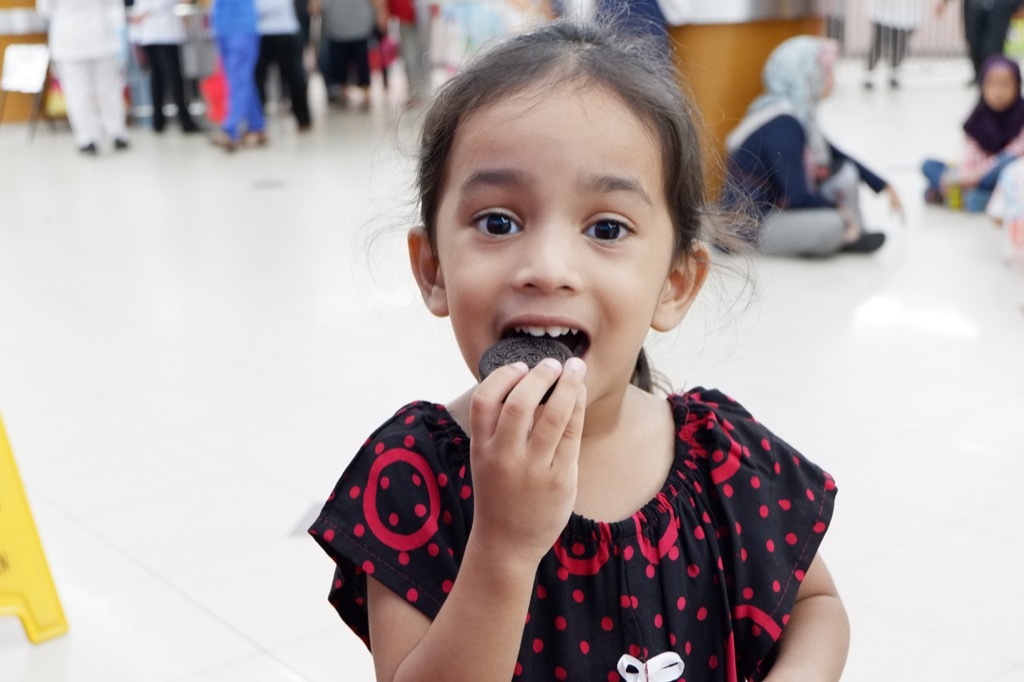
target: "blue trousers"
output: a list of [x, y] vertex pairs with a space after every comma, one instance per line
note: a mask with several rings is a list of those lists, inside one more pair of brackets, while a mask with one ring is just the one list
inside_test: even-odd
[[237, 142], [241, 136], [243, 126], [246, 132], [262, 132], [265, 128], [263, 109], [258, 93], [255, 77], [255, 70], [259, 53], [260, 37], [258, 33], [218, 35], [217, 40], [228, 88], [227, 114], [222, 128], [232, 140]]
[[[997, 164], [981, 178], [976, 186], [963, 193], [964, 208], [969, 212], [983, 212], [992, 194], [1001, 171], [1017, 158], [1007, 154], [1000, 156]], [[927, 180], [929, 189], [939, 191], [942, 176], [949, 166], [943, 162], [929, 159], [922, 164], [922, 172]]]

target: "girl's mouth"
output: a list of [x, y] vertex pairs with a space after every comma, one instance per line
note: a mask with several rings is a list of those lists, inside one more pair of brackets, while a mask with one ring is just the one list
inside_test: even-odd
[[518, 326], [510, 329], [502, 334], [502, 338], [507, 338], [519, 336], [538, 337], [549, 337], [562, 343], [568, 347], [574, 357], [581, 358], [589, 348], [590, 344], [589, 338], [585, 332], [571, 327], [549, 326]]

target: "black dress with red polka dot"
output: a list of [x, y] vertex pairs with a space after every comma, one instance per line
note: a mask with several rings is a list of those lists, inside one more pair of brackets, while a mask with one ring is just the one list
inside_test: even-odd
[[[682, 661], [682, 679], [688, 682], [758, 680], [767, 674], [799, 586], [830, 521], [836, 489], [831, 477], [753, 419], [744, 408], [720, 392], [700, 389], [669, 397], [676, 428], [676, 452], [670, 474], [656, 497], [626, 520], [604, 524], [575, 515], [540, 564], [514, 675], [516, 680], [623, 680], [618, 663], [629, 659], [640, 665], [670, 651]], [[436, 616], [457, 577], [473, 519], [473, 494], [468, 438], [442, 405], [420, 402], [405, 406], [370, 437], [340, 479], [310, 532], [337, 564], [330, 600], [348, 626], [370, 646], [366, 602], [366, 575], [370, 575], [432, 619]]]

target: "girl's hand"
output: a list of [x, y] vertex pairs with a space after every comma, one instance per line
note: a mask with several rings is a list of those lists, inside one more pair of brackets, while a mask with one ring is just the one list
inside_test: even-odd
[[[583, 381], [587, 369], [581, 359], [571, 357], [562, 368], [556, 360], [546, 359], [530, 371], [522, 362], [497, 369], [479, 385], [472, 396], [470, 409], [471, 445], [475, 505], [472, 535], [475, 542], [506, 561], [523, 560], [533, 570], [567, 524], [576, 500], [578, 477], [578, 460], [586, 403], [586, 391]], [[558, 381], [545, 405], [540, 405], [543, 395]]]

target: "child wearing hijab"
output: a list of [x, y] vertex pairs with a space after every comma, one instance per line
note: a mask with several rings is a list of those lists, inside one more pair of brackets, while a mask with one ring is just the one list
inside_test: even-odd
[[966, 135], [963, 157], [960, 163], [952, 165], [936, 160], [926, 160], [921, 168], [929, 184], [925, 192], [925, 199], [927, 203], [957, 205], [959, 196], [964, 209], [971, 212], [984, 211], [1003, 169], [1014, 160], [1024, 155], [1024, 102], [1021, 95], [1021, 71], [1016, 62], [1002, 55], [994, 55], [985, 61], [981, 71], [981, 90], [979, 102], [962, 127]]
[[750, 241], [763, 253], [787, 256], [827, 256], [840, 252], [871, 253], [883, 246], [885, 234], [865, 230], [859, 204], [859, 184], [863, 182], [877, 193], [887, 192], [892, 209], [899, 214], [902, 210], [898, 196], [886, 181], [832, 145], [825, 137], [817, 121], [817, 103], [831, 93], [834, 84], [833, 67], [838, 55], [838, 44], [833, 40], [811, 36], [797, 36], [782, 43], [770, 54], [763, 71], [765, 92], [750, 105], [746, 116], [726, 140], [728, 176], [722, 203], [732, 209], [745, 208], [751, 200], [758, 217], [758, 228], [749, 235]]

